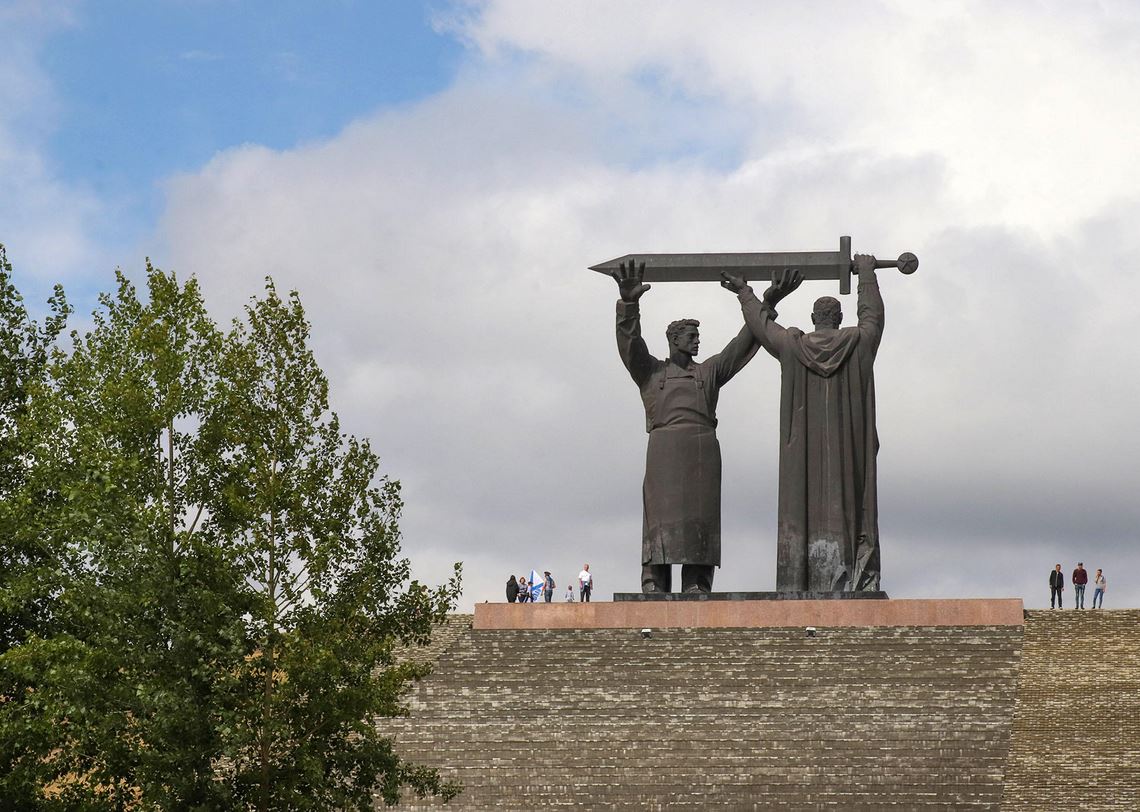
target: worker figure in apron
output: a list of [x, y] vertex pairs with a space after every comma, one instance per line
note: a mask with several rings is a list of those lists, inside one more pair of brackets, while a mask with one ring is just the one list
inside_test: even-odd
[[644, 593], [672, 592], [671, 565], [681, 564], [682, 592], [711, 592], [714, 570], [721, 562], [721, 454], [716, 432], [716, 407], [720, 389], [755, 356], [759, 345], [746, 324], [722, 351], [700, 364], [693, 359], [699, 352], [699, 321], [687, 318], [671, 323], [666, 332], [670, 355], [665, 362], [651, 356], [641, 335], [639, 299], [651, 286], [643, 282], [644, 264], [629, 262], [613, 273], [621, 297], [617, 304], [616, 338], [620, 357], [640, 391], [646, 415], [646, 428], [649, 435], [643, 493], [642, 588]]

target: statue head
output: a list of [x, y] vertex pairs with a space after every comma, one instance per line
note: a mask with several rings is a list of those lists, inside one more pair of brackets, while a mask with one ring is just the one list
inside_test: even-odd
[[838, 328], [842, 319], [841, 303], [833, 297], [826, 296], [818, 299], [813, 306], [812, 321], [817, 328]]
[[666, 330], [666, 335], [670, 351], [678, 350], [691, 356], [697, 356], [699, 349], [699, 321], [695, 319], [680, 319], [669, 324]]

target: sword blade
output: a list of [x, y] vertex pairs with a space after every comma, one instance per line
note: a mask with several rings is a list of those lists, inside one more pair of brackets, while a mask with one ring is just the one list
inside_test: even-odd
[[841, 279], [850, 272], [850, 259], [845, 264], [841, 260], [841, 252], [835, 251], [811, 252], [719, 253], [665, 254], [629, 254], [589, 267], [594, 271], [611, 276], [623, 262], [645, 263], [644, 281], [654, 282], [720, 281], [722, 272], [740, 276], [750, 281], [771, 281], [773, 274], [786, 269], [799, 269], [805, 280], [824, 280]]

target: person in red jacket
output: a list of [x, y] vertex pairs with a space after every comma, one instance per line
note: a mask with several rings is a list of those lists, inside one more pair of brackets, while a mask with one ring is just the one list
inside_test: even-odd
[[1071, 582], [1074, 588], [1074, 605], [1076, 609], [1084, 609], [1084, 596], [1086, 585], [1088, 582], [1088, 574], [1083, 566], [1083, 562], [1078, 562], [1077, 568], [1073, 571]]

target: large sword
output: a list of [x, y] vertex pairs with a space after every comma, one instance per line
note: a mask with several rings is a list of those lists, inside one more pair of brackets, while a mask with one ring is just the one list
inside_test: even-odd
[[[629, 254], [590, 267], [590, 269], [611, 276], [621, 263], [645, 262], [644, 282], [697, 281], [722, 281], [721, 272], [743, 277], [747, 280], [770, 280], [783, 269], [798, 269], [805, 280], [839, 280], [841, 294], [849, 294], [851, 290], [851, 277], [855, 270], [852, 258], [850, 236], [840, 236], [840, 251], [822, 252], [718, 253], [681, 254]], [[913, 274], [920, 264], [913, 253], [907, 252], [900, 255], [897, 260], [876, 260], [875, 268], [896, 268], [904, 274]]]

